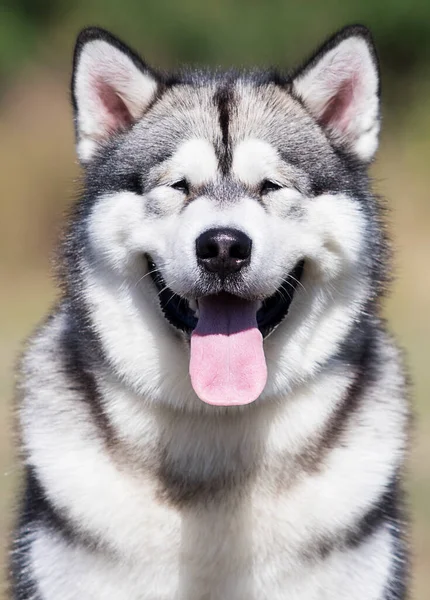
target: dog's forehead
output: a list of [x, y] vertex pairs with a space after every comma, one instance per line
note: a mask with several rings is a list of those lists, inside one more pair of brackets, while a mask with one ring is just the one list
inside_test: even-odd
[[286, 90], [275, 84], [257, 85], [244, 81], [239, 81], [235, 87], [234, 92], [231, 97], [230, 112], [230, 126], [229, 130], [232, 140], [240, 141], [249, 136], [264, 139], [275, 142], [282, 137], [282, 132], [290, 125], [296, 125], [304, 118], [303, 124], [311, 127], [311, 122], [307, 123], [307, 115], [301, 106]]
[[232, 145], [235, 149], [242, 147], [247, 140], [259, 140], [271, 145], [285, 161], [303, 167], [310, 167], [309, 160], [312, 156], [319, 155], [320, 159], [327, 163], [333, 158], [333, 150], [327, 138], [319, 126], [303, 107], [301, 103], [285, 89], [276, 84], [260, 85], [254, 85], [248, 82], [238, 82], [230, 111], [229, 134]]
[[[325, 135], [296, 98], [285, 88], [273, 83], [258, 84], [250, 80], [239, 78], [235, 80], [214, 80], [203, 83], [186, 83], [172, 86], [165, 91], [130, 134], [130, 148], [137, 160], [139, 155], [146, 164], [156, 163], [174, 155], [184, 145], [190, 139], [203, 140], [212, 147], [221, 165], [224, 156], [229, 160], [225, 170], [230, 170], [236, 155], [240, 152], [242, 163], [249, 157], [251, 163], [255, 163], [255, 156], [259, 149], [266, 148], [270, 154], [269, 145], [280, 158], [300, 168], [310, 170], [318, 157], [318, 169], [322, 164], [328, 165], [333, 159], [333, 150]], [[193, 152], [196, 145], [188, 144], [186, 148]], [[244, 147], [250, 151], [244, 153]]]
[[191, 131], [194, 136], [213, 141], [220, 140], [220, 135], [218, 119], [218, 110], [214, 98], [216, 91], [216, 84], [201, 85], [181, 84], [172, 87], [166, 90], [152, 108], [142, 122], [156, 128], [168, 129], [174, 137], [173, 141], [189, 137]]
[[176, 133], [182, 132], [185, 137], [192, 130], [194, 134], [214, 142], [224, 139], [228, 133], [229, 141], [234, 143], [249, 137], [256, 137], [276, 143], [294, 135], [319, 134], [319, 128], [295, 98], [284, 88], [273, 83], [260, 84], [244, 79], [238, 79], [234, 81], [213, 81], [204, 85], [177, 85], [168, 90], [154, 106], [148, 118], [153, 124], [162, 122], [165, 127], [168, 123]]

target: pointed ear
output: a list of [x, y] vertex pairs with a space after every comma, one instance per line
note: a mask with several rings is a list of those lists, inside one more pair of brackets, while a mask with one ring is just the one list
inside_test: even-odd
[[330, 39], [314, 56], [310, 61], [293, 76], [292, 91], [300, 99], [311, 114], [329, 134], [334, 144], [342, 148], [364, 162], [371, 161], [377, 148], [380, 123], [380, 104], [379, 100], [380, 90], [378, 61], [371, 35], [367, 28], [358, 25], [346, 27]]
[[100, 144], [104, 142], [114, 133], [128, 128], [140, 118], [156, 96], [160, 83], [158, 76], [144, 64], [140, 57], [108, 32], [98, 28], [91, 27], [83, 30], [79, 35], [75, 47], [72, 83], [72, 97], [77, 143], [77, 154], [82, 163], [90, 161]]

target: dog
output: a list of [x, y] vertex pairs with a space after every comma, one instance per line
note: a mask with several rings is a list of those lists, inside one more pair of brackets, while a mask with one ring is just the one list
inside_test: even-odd
[[390, 255], [381, 204], [372, 192], [368, 169], [377, 149], [380, 124], [380, 83], [378, 61], [370, 32], [363, 26], [354, 24], [335, 34], [301, 67], [287, 75], [273, 71], [216, 71], [184, 70], [176, 74], [158, 73], [115, 36], [99, 28], [88, 28], [79, 34], [74, 55], [72, 93], [77, 152], [83, 171], [83, 193], [70, 215], [59, 254], [61, 299], [29, 341], [20, 364], [17, 411], [25, 471], [25, 490], [11, 552], [12, 598], [20, 600], [406, 600], [408, 587], [407, 517], [403, 500], [403, 473], [408, 444], [409, 406], [402, 356], [381, 318], [381, 301], [390, 280]]

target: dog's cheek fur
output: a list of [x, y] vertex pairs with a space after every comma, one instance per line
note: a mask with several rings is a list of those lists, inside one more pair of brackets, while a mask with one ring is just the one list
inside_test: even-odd
[[132, 387], [150, 401], [160, 398], [168, 402], [170, 397], [177, 406], [190, 394], [191, 386], [185, 381], [182, 374], [187, 368], [186, 348], [182, 339], [176, 336], [162, 314], [156, 290], [150, 277], [146, 255], [162, 256], [166, 254], [171, 230], [169, 220], [149, 217], [145, 214], [146, 198], [129, 192], [122, 192], [103, 196], [91, 209], [87, 222], [87, 247], [80, 261], [81, 296], [84, 309], [94, 324], [102, 350], [120, 377], [125, 378]]
[[[160, 313], [155, 291], [147, 270], [145, 252], [153, 255], [163, 266], [169, 287], [180, 294], [188, 291], [198, 277], [194, 252], [195, 239], [204, 229], [215, 226], [239, 226], [251, 235], [255, 243], [255, 260], [248, 276], [248, 285], [251, 290], [253, 281], [258, 282], [260, 294], [262, 279], [270, 294], [276, 289], [286, 272], [303, 256], [307, 260], [305, 278], [296, 293], [287, 321], [273, 335], [277, 343], [275, 352], [273, 341], [266, 342], [269, 370], [269, 379], [263, 397], [284, 392], [306, 377], [334, 352], [352, 325], [368, 294], [369, 277], [360, 261], [366, 221], [358, 203], [341, 194], [324, 196], [305, 200], [306, 216], [299, 221], [273, 219], [256, 201], [240, 202], [222, 210], [209, 200], [203, 198], [194, 202], [173, 219], [145, 219], [143, 200], [130, 192], [108, 196], [93, 208], [89, 222], [95, 262], [86, 269], [88, 297], [94, 319], [99, 322], [106, 351], [116, 363], [119, 373], [126, 373], [135, 390], [154, 393], [158, 386], [166, 393], [164, 382], [183, 380], [180, 370], [165, 373], [155, 341], [167, 333], [175, 351], [179, 348], [185, 369], [188, 351], [179, 339], [174, 338], [169, 325], [153, 317]], [[194, 395], [189, 385], [175, 383], [173, 390], [182, 392], [175, 402], [189, 402]], [[143, 363], [154, 376], [141, 379]], [[127, 344], [123, 345], [124, 331], [128, 331]], [[102, 325], [106, 322], [112, 323], [108, 332]], [[107, 260], [107, 270], [98, 267]], [[263, 240], [270, 240], [272, 244], [263, 244]]]
[[[296, 292], [286, 320], [266, 341], [266, 353], [269, 369], [269, 378], [264, 394], [269, 396], [281, 393], [310, 376], [334, 354], [353, 326], [368, 299], [371, 282], [371, 275], [363, 258], [367, 250], [364, 245], [366, 225], [366, 217], [358, 203], [344, 195], [323, 195], [308, 201], [306, 216], [297, 224], [282, 225], [285, 242], [283, 248], [287, 255], [291, 246], [306, 259], [304, 276]], [[281, 256], [280, 262], [287, 260], [287, 256]]]

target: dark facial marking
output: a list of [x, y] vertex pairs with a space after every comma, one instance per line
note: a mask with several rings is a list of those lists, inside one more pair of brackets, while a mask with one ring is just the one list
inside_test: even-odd
[[289, 218], [293, 219], [300, 220], [304, 218], [306, 213], [304, 207], [298, 204], [294, 204], [296, 205], [291, 206], [283, 211], [282, 216], [285, 218]]
[[150, 198], [152, 199], [147, 199], [145, 207], [145, 211], [148, 216], [160, 217], [163, 216], [164, 212], [162, 207], [159, 201], [154, 198]]
[[222, 146], [219, 157], [221, 170], [226, 175], [231, 168], [232, 158], [231, 146], [229, 132], [230, 116], [231, 110], [234, 100], [234, 96], [232, 86], [226, 83], [217, 90], [214, 96], [214, 101], [218, 109], [219, 115], [219, 120], [222, 136]]

